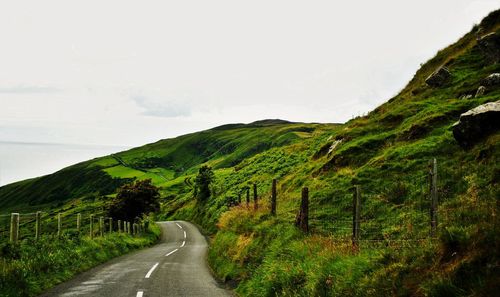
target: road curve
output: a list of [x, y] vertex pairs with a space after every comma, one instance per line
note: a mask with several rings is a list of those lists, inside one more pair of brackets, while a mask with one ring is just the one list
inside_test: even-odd
[[69, 281], [61, 284], [41, 295], [45, 297], [62, 296], [67, 297], [71, 296], [142, 297], [167, 296], [232, 296], [230, 292], [220, 287], [211, 274], [206, 262], [207, 242], [194, 225], [184, 221], [174, 221], [170, 222], [159, 222], [162, 232], [160, 243], [152, 247], [121, 256], [81, 274]]

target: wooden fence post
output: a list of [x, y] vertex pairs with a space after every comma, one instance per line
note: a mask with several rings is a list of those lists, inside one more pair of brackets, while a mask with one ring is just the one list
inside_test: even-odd
[[271, 215], [276, 216], [276, 209], [277, 191], [277, 183], [276, 179], [273, 179], [272, 182], [272, 187], [271, 204]]
[[104, 236], [104, 219], [101, 215], [101, 217], [99, 217], [99, 232], [101, 237]]
[[257, 189], [257, 185], [255, 182], [253, 185], [253, 190], [254, 206], [254, 210], [257, 210], [258, 208], [258, 202]]
[[19, 235], [19, 213], [11, 213], [10, 232], [10, 241], [15, 243], [18, 241]]
[[118, 231], [120, 234], [122, 230], [120, 229], [122, 229], [121, 226], [121, 220], [118, 220], [117, 223], [118, 227]]
[[111, 218], [108, 219], [109, 225], [109, 233], [112, 233], [113, 231], [113, 219]]
[[246, 191], [246, 204], [247, 208], [249, 208], [250, 200], [250, 188], [247, 188]]
[[60, 237], [61, 237], [62, 233], [62, 226], [61, 217], [61, 213], [58, 213], [57, 218], [57, 236]]
[[78, 213], [77, 216], [77, 232], [80, 233], [81, 227], [81, 213]]
[[430, 208], [431, 230], [431, 235], [433, 238], [436, 234], [437, 227], [438, 223], [438, 217], [437, 210], [438, 204], [437, 181], [437, 161], [434, 157], [430, 170], [430, 196], [431, 204]]
[[359, 185], [356, 185], [353, 197], [353, 229], [352, 242], [354, 246], [358, 246], [358, 243], [360, 235], [360, 221], [361, 199], [361, 189]]
[[39, 211], [37, 211], [35, 217], [35, 240], [39, 240], [41, 233], [41, 212]]
[[90, 215], [90, 237], [92, 240], [94, 236], [93, 227], [94, 215], [92, 215], [94, 214]]
[[302, 189], [301, 203], [299, 213], [296, 218], [296, 220], [295, 224], [298, 228], [304, 232], [309, 232], [308, 218], [309, 206], [309, 192], [307, 186]]

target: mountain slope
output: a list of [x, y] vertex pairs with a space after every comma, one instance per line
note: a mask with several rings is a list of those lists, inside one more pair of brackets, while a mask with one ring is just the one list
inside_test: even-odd
[[[477, 37], [492, 33], [500, 35], [500, 11], [495, 11], [456, 43], [442, 50], [416, 72], [415, 76], [400, 93], [365, 116], [354, 119], [342, 125], [301, 124], [278, 121], [257, 122], [249, 125], [232, 124], [159, 142], [118, 154], [75, 165], [77, 169], [90, 175], [79, 183], [57, 183], [45, 177], [0, 188], [0, 206], [19, 207], [37, 197], [35, 183], [56, 193], [67, 188], [71, 195], [53, 196], [56, 201], [67, 201], [83, 195], [112, 194], [112, 190], [101, 186], [89, 176], [94, 174], [104, 181], [122, 183], [131, 178], [149, 178], [162, 187], [162, 209], [157, 219], [185, 219], [198, 222], [212, 237], [209, 261], [217, 275], [235, 286], [237, 293], [246, 296], [391, 296], [492, 296], [500, 288], [498, 219], [500, 131], [487, 135], [469, 148], [463, 149], [453, 136], [452, 126], [463, 112], [485, 103], [500, 100], [500, 86], [491, 84], [483, 95], [474, 96], [489, 75], [500, 72], [498, 59], [486, 52]], [[205, 203], [197, 203], [193, 197], [192, 185], [198, 166], [205, 163], [214, 167], [216, 180], [212, 188], [213, 197]], [[435, 236], [430, 237], [429, 162], [435, 158], [438, 165], [438, 225]], [[360, 241], [354, 248], [351, 242], [353, 185], [360, 185], [362, 196]], [[304, 234], [294, 226], [303, 187], [308, 187], [310, 195], [310, 233]], [[236, 204], [255, 183], [260, 200], [259, 210]], [[449, 70], [450, 76], [441, 86], [431, 87], [425, 83], [426, 79], [443, 65]], [[278, 179], [278, 213], [275, 218], [268, 213], [272, 179]], [[65, 179], [66, 173], [62, 171], [50, 177], [57, 180]]]
[[0, 207], [19, 211], [36, 209], [52, 205], [59, 205], [73, 199], [107, 195], [114, 193], [119, 186], [136, 178], [152, 178], [157, 185], [167, 183], [180, 176], [193, 173], [199, 165], [207, 162], [216, 168], [226, 168], [237, 164], [244, 159], [271, 148], [285, 145], [299, 141], [317, 130], [325, 129], [336, 125], [292, 123], [280, 120], [265, 120], [249, 124], [237, 124], [221, 126], [208, 130], [181, 136], [176, 138], [163, 140], [109, 156], [94, 159], [65, 168], [53, 174], [0, 187]]

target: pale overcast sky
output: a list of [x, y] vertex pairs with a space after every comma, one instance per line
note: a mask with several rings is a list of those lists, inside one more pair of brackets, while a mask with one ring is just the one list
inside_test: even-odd
[[492, 10], [500, 8], [500, 0], [439, 0], [271, 1], [206, 1], [88, 1], [0, 1], [0, 141], [127, 145], [134, 146], [227, 123], [246, 122], [268, 118], [280, 118], [294, 121], [317, 122], [343, 122], [355, 115], [369, 111], [394, 95], [409, 81], [421, 63], [429, 59], [440, 49], [457, 40]]

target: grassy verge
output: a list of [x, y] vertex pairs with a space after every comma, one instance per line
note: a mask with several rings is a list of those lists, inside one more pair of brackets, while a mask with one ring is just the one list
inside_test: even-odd
[[490, 216], [487, 207], [478, 206], [477, 202], [466, 202], [474, 198], [474, 187], [470, 187], [468, 192], [460, 201], [468, 207], [454, 215], [461, 217], [472, 214], [469, 207], [476, 207], [476, 219], [468, 219], [466, 224], [458, 224], [442, 229], [438, 237], [417, 242], [410, 242], [406, 245], [397, 244], [392, 246], [389, 241], [381, 245], [363, 241], [358, 249], [354, 249], [349, 241], [339, 241], [334, 237], [315, 234], [303, 234], [288, 221], [269, 216], [266, 210], [255, 212], [244, 207], [236, 207], [222, 215], [218, 225], [219, 230], [213, 238], [208, 255], [208, 260], [218, 277], [235, 286], [236, 293], [241, 296], [493, 296], [498, 289], [498, 255], [494, 251], [498, 242], [498, 234], [495, 230], [493, 221], [480, 219]]
[[135, 237], [121, 233], [114, 233], [92, 239], [85, 237], [67, 235], [61, 238], [56, 238], [52, 236], [46, 236], [37, 241], [31, 240], [24, 240], [17, 244], [6, 243], [0, 244], [0, 296], [4, 297], [11, 296], [34, 296], [58, 284], [71, 278], [75, 275], [92, 267], [133, 250], [148, 246], [156, 242], [160, 232], [158, 226], [152, 225], [147, 233], [141, 236]]

